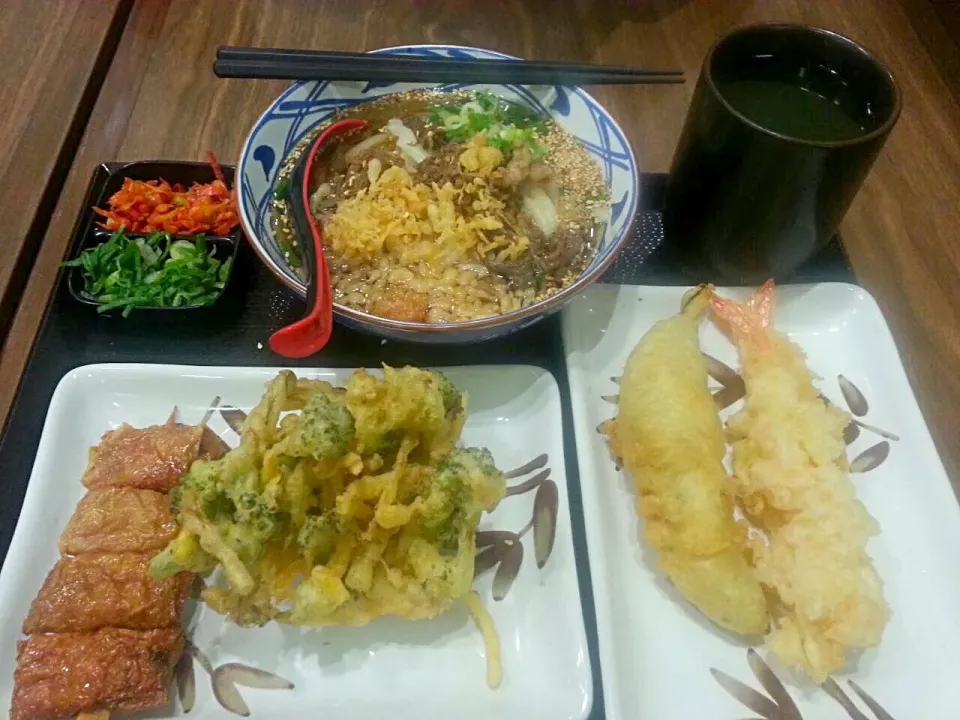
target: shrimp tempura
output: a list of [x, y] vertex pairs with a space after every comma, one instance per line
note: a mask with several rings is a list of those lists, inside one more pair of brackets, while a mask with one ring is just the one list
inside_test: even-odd
[[745, 530], [735, 522], [730, 482], [722, 463], [726, 450], [721, 421], [707, 385], [707, 369], [698, 345], [698, 327], [713, 288], [701, 285], [680, 314], [660, 322], [647, 332], [629, 357], [622, 377], [617, 416], [608, 426], [611, 448], [633, 477], [638, 492], [637, 511], [645, 520], [645, 539], [658, 551], [660, 568], [687, 599], [716, 624], [741, 634], [761, 635], [769, 626], [765, 596], [744, 555]]
[[800, 348], [770, 327], [774, 286], [769, 280], [746, 305], [714, 297], [713, 310], [727, 324], [739, 348], [742, 374], [747, 389], [745, 408], [728, 421], [738, 496], [749, 519], [768, 534], [768, 544], [759, 541], [754, 549], [757, 578], [777, 595], [782, 613], [775, 621], [767, 642], [784, 664], [802, 668], [819, 683], [848, 663], [848, 651], [878, 645], [889, 614], [882, 592], [882, 583], [865, 550], [868, 537], [879, 533], [878, 525], [854, 495], [854, 487], [848, 477], [843, 432], [850, 416], [821, 399]]

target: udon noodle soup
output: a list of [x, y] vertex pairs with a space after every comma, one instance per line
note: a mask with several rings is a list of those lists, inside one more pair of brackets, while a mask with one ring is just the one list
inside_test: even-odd
[[[323, 147], [310, 179], [310, 210], [323, 230], [325, 250], [331, 271], [335, 302], [372, 314], [400, 321], [443, 323], [471, 320], [506, 313], [538, 302], [572, 283], [591, 262], [609, 212], [609, 197], [600, 169], [582, 145], [551, 120], [485, 92], [444, 94], [426, 90], [392, 95], [338, 116], [367, 119], [371, 127], [351, 133]], [[282, 197], [275, 200], [275, 231], [294, 266], [300, 260]], [[286, 162], [281, 178], [287, 174], [315, 134]]]

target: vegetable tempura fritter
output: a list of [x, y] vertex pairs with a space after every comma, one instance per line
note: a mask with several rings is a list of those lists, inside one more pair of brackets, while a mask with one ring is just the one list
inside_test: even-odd
[[850, 417], [820, 397], [801, 349], [770, 327], [774, 286], [770, 281], [744, 306], [722, 298], [712, 301], [716, 314], [728, 324], [739, 346], [742, 374], [747, 390], [745, 408], [729, 420], [737, 491], [749, 518], [769, 535], [769, 545], [758, 541], [755, 551], [756, 573], [762, 583], [776, 592], [783, 610], [767, 640], [783, 663], [804, 668], [817, 683], [846, 665], [848, 651], [878, 645], [888, 617], [881, 581], [864, 549], [869, 537], [878, 533], [877, 524], [854, 495], [854, 489], [847, 475], [843, 431]]
[[276, 621], [303, 626], [338, 624], [362, 625], [383, 614], [423, 620], [441, 613], [472, 590], [476, 532], [481, 512], [493, 509], [505, 493], [505, 480], [487, 449], [455, 448], [466, 416], [464, 396], [442, 374], [409, 367], [398, 370], [385, 367], [383, 380], [359, 370], [342, 389], [321, 381], [299, 380], [288, 370], [271, 382], [263, 399], [246, 420], [240, 446], [217, 461], [195, 463], [172, 499], [183, 530], [151, 564], [160, 576], [180, 570], [204, 571], [220, 565], [228, 585], [209, 588], [203, 597], [211, 607], [243, 625]]
[[642, 338], [627, 361], [621, 383], [618, 413], [609, 430], [611, 447], [633, 477], [638, 492], [637, 511], [645, 520], [645, 538], [658, 551], [661, 568], [685, 597], [714, 622], [727, 629], [744, 634], [762, 634], [769, 625], [764, 595], [743, 554], [744, 531], [734, 520], [732, 499], [724, 466], [725, 445], [721, 423], [707, 384], [707, 370], [698, 345], [698, 328], [701, 314], [709, 302], [710, 286], [700, 286], [679, 315], [659, 322]]

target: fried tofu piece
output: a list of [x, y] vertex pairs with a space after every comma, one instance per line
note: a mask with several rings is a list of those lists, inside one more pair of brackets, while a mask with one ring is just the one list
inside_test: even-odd
[[130, 488], [106, 488], [89, 491], [79, 504], [60, 538], [59, 547], [62, 554], [73, 554], [97, 552], [139, 552], [158, 551], [177, 535], [178, 526], [170, 511], [170, 502], [167, 495], [150, 490], [142, 490]]
[[81, 482], [89, 489], [112, 487], [125, 487], [167, 492], [178, 485], [182, 477], [200, 454], [200, 447], [205, 427], [170, 423], [141, 429], [124, 424], [120, 428], [106, 433], [99, 445], [90, 449], [88, 465]]
[[88, 633], [39, 634], [19, 642], [17, 667], [14, 674], [15, 685], [10, 720], [53, 720], [99, 710], [136, 712], [162, 707], [168, 703], [168, 690], [173, 668], [183, 650], [183, 638], [179, 629], [141, 631], [110, 628]]
[[183, 604], [188, 594], [192, 576], [187, 572], [162, 580], [155, 579], [149, 572], [150, 554], [116, 554], [96, 553], [62, 558], [48, 575], [30, 610], [23, 627], [24, 633], [67, 632], [84, 632], [106, 627], [145, 629], [176, 627]]

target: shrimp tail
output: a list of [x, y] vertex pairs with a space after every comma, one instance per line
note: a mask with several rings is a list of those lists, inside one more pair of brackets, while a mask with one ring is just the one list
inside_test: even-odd
[[748, 342], [758, 342], [767, 337], [773, 314], [775, 286], [773, 280], [768, 280], [758, 289], [750, 300], [742, 304], [731, 300], [713, 296], [711, 300], [712, 309], [717, 317], [739, 343]]

